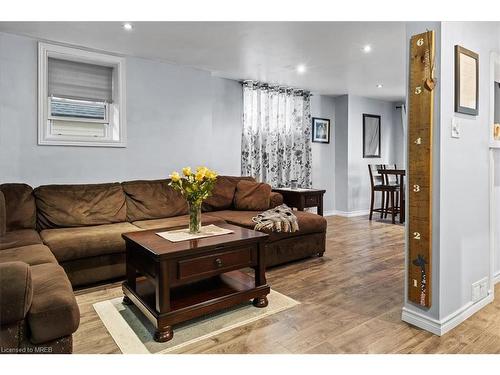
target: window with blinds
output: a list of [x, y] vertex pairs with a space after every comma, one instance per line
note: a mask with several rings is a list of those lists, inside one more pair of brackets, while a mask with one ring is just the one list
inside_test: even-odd
[[[47, 45], [41, 43], [39, 49], [39, 90], [42, 113], [39, 122], [39, 144], [102, 145], [123, 146], [124, 138], [124, 99], [122, 93], [123, 59], [118, 57], [64, 47]], [[40, 130], [40, 121], [44, 128]]]
[[48, 57], [48, 64], [49, 121], [51, 121], [51, 133], [55, 135], [71, 135], [102, 138], [107, 137], [108, 114], [108, 104], [112, 102], [112, 81], [113, 71], [111, 67], [53, 58]]

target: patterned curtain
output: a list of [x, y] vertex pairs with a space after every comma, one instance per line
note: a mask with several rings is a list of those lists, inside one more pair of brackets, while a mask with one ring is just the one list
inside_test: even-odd
[[252, 81], [244, 81], [243, 86], [243, 99], [244, 103], [242, 145], [242, 157], [241, 161], [242, 175], [255, 177], [259, 181], [266, 182], [275, 187], [290, 187], [290, 180], [297, 180], [300, 188], [311, 188], [311, 135], [310, 92], [278, 86], [272, 86]]

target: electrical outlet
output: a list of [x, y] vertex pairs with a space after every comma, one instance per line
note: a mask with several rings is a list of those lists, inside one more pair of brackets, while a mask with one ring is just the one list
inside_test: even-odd
[[452, 116], [451, 127], [451, 137], [454, 138], [460, 138], [460, 129], [459, 124], [457, 118], [453, 117]]
[[472, 284], [472, 302], [476, 302], [482, 299], [487, 297], [488, 293], [488, 278], [484, 278]]

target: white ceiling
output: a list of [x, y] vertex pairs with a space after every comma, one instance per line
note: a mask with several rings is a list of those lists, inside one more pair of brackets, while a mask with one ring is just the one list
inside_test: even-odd
[[[0, 31], [25, 35], [45, 40], [81, 46], [121, 54], [155, 59], [198, 68], [209, 71], [218, 76], [235, 79], [251, 79], [308, 89], [316, 93], [332, 95], [352, 94], [394, 101], [404, 98], [405, 31], [403, 22], [136, 22], [132, 32], [124, 31], [120, 22], [0, 22]], [[308, 71], [300, 76], [296, 71], [297, 64], [305, 64]], [[372, 45], [372, 52], [367, 54], [361, 50], [366, 43]], [[382, 88], [375, 87], [380, 83]]]

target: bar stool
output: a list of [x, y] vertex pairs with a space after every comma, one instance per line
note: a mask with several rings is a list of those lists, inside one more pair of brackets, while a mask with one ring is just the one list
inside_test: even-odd
[[[399, 190], [400, 182], [400, 178], [398, 175], [394, 175], [387, 174], [385, 177], [384, 184], [390, 186], [394, 186], [398, 189], [396, 191], [395, 198], [394, 207], [397, 214], [400, 214], [400, 210], [399, 203], [400, 202], [399, 197], [400, 192]], [[396, 164], [392, 164], [394, 165], [383, 165], [383, 169], [398, 169]], [[386, 208], [384, 217], [387, 218], [387, 217], [389, 210], [389, 199], [386, 199]]]
[[[398, 185], [390, 185], [387, 183], [388, 179], [378, 173], [378, 169], [385, 169], [386, 165], [370, 164], [368, 165], [371, 188], [371, 196], [369, 220], [372, 220], [373, 214], [375, 212], [379, 212], [382, 220], [389, 212], [392, 217], [392, 222], [395, 223], [395, 217], [400, 210], [395, 205], [395, 196], [398, 191]], [[381, 208], [374, 208], [375, 200], [375, 192], [381, 192]]]

